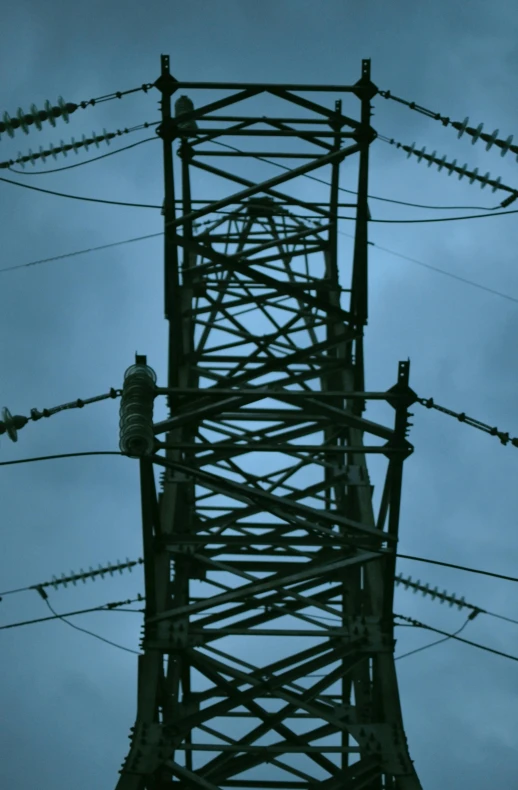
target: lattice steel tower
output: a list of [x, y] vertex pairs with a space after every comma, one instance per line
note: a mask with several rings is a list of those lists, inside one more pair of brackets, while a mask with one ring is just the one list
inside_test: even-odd
[[[182, 83], [170, 76], [168, 57], [162, 56], [162, 73], [155, 85], [161, 96], [165, 183], [165, 311], [169, 324], [168, 385], [161, 388], [143, 356], [127, 372], [121, 404], [121, 448], [140, 462], [146, 606], [138, 679], [137, 719], [116, 790], [246, 788], [352, 790], [418, 790], [420, 784], [407, 751], [394, 662], [393, 596], [403, 462], [413, 450], [407, 440], [408, 408], [416, 399], [409, 385], [409, 362], [400, 362], [396, 385], [384, 393], [365, 392], [363, 334], [367, 319], [368, 148], [377, 135], [371, 127], [371, 101], [377, 90], [370, 78], [370, 60], [363, 60], [360, 80], [352, 86]], [[345, 159], [349, 175], [357, 161], [357, 198], [345, 210], [356, 219], [352, 261], [338, 260], [339, 174]], [[365, 455], [374, 451], [387, 457], [387, 472], [378, 515], [374, 510]], [[332, 172], [327, 204], [304, 200], [304, 175], [327, 164]], [[302, 160], [266, 182], [236, 174], [237, 165], [261, 168], [258, 158]], [[384, 427], [362, 417], [369, 397], [389, 401], [396, 413], [393, 427]], [[360, 100], [360, 121], [343, 115], [341, 99], [331, 109], [300, 94], [345, 93], [348, 101]], [[153, 399], [166, 394], [170, 417], [152, 425]], [[178, 142], [182, 199], [174, 197], [173, 144]], [[243, 147], [261, 139], [261, 150], [215, 147], [222, 139], [241, 138]], [[223, 180], [239, 185], [226, 193], [195, 200], [196, 192], [222, 186]], [[207, 164], [208, 157], [231, 156], [229, 172]], [[292, 111], [257, 113], [258, 98]], [[154, 470], [162, 466], [162, 492], [157, 495]], [[180, 95], [171, 113], [172, 95], [185, 89], [191, 96]], [[341, 288], [338, 272], [350, 279], [350, 288]], [[364, 433], [376, 438], [364, 445]]]

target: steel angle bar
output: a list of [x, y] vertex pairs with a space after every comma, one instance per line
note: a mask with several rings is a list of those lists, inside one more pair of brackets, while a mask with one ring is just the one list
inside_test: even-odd
[[376, 528], [367, 526], [355, 520], [347, 518], [337, 513], [322, 511], [298, 503], [283, 497], [276, 496], [257, 489], [253, 490], [246, 486], [177, 462], [169, 460], [160, 456], [155, 455], [151, 457], [154, 463], [182, 472], [189, 477], [195, 479], [197, 483], [219, 493], [229, 494], [233, 498], [246, 503], [251, 502], [255, 504], [262, 503], [266, 508], [270, 506], [293, 515], [312, 517], [315, 522], [324, 522], [331, 526], [340, 524], [358, 531], [362, 534], [372, 536], [382, 541], [393, 541], [394, 537], [379, 532]]
[[186, 241], [183, 237], [176, 235], [175, 239], [180, 247], [184, 247], [191, 252], [195, 252], [203, 258], [207, 258], [227, 271], [236, 271], [257, 282], [273, 288], [280, 294], [293, 296], [308, 306], [334, 315], [346, 321], [351, 317], [349, 312], [335, 305], [328, 303], [321, 299], [305, 294], [301, 295], [300, 290], [293, 288], [290, 282], [277, 280], [263, 272], [250, 266], [238, 259], [227, 256], [206, 245], [193, 240]]
[[[330, 213], [329, 209], [326, 210], [320, 207], [318, 203], [310, 203], [299, 199], [295, 197], [273, 189], [272, 187], [265, 187], [265, 182], [263, 182], [260, 189], [267, 195], [275, 198], [280, 201], [289, 202], [294, 205], [310, 210], [327, 218]], [[201, 162], [195, 159], [192, 164], [195, 168], [203, 171], [251, 188], [257, 185], [253, 182], [243, 177], [214, 167], [205, 162]]]
[[[217, 595], [205, 601], [172, 608], [147, 618], [147, 623], [153, 623], [172, 618], [184, 614], [190, 615], [222, 604], [236, 600], [235, 596], [245, 594], [250, 597], [276, 588], [279, 583], [278, 579], [267, 579], [246, 585], [223, 594]], [[352, 565], [363, 564], [375, 559], [379, 559], [379, 554], [372, 552], [364, 552], [356, 556], [345, 558], [336, 562], [324, 563], [317, 566], [305, 566], [298, 573], [287, 576], [282, 579], [283, 584], [289, 584], [324, 575]]]

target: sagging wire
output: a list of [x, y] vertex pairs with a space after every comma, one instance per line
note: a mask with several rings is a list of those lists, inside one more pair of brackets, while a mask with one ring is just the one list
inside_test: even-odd
[[420, 647], [394, 657], [395, 661], [399, 660], [440, 644], [454, 638], [464, 630], [469, 623], [472, 618], [473, 620], [477, 613], [471, 613], [466, 620], [462, 626], [456, 631], [454, 633]]
[[[62, 614], [53, 613], [53, 616], [50, 616], [12, 623], [0, 626], [0, 630], [8, 630], [28, 625], [36, 624], [66, 617], [76, 616], [89, 613], [105, 611], [115, 611], [134, 612], [140, 614], [144, 611], [141, 609], [131, 609], [121, 608], [137, 602], [144, 602], [145, 598], [139, 594], [136, 598], [123, 601], [109, 603], [99, 606], [86, 609], [69, 612]], [[44, 591], [38, 590], [42, 598], [47, 602]]]
[[[486, 207], [468, 206], [433, 206], [398, 200], [380, 197], [381, 196], [368, 195], [368, 200], [375, 200], [413, 207], [430, 209], [435, 210], [480, 210], [482, 211], [493, 210]], [[293, 169], [276, 161], [252, 154], [251, 153], [251, 157], [282, 169], [289, 172]], [[306, 173], [301, 176], [309, 179], [324, 185], [330, 188], [330, 184], [328, 181]], [[214, 140], [210, 140], [213, 144], [233, 150], [240, 153], [244, 153], [242, 150], [234, 146]], [[339, 186], [338, 191], [354, 195], [358, 195], [356, 191]], [[390, 139], [378, 134], [379, 139], [386, 141]]]
[[120, 456], [123, 454], [119, 451], [86, 451], [84, 452], [79, 452], [55, 454], [46, 456], [26, 458], [8, 461], [1, 461], [0, 466], [13, 465], [59, 459], [106, 455], [115, 456]]
[[[397, 614], [394, 614], [394, 618], [403, 620], [415, 627], [421, 628], [440, 634], [448, 639], [453, 639], [493, 654], [518, 662], [518, 656], [506, 653], [465, 639], [456, 635], [458, 633], [450, 634], [441, 630], [425, 624], [413, 618]], [[473, 619], [475, 615], [472, 613], [468, 619]]]
[[145, 143], [160, 139], [156, 137], [148, 137], [118, 149], [110, 151], [95, 157], [77, 162], [74, 164], [66, 165], [61, 167], [44, 170], [30, 171], [20, 170], [16, 170], [11, 167], [8, 168], [10, 172], [20, 175], [46, 175], [65, 171], [86, 165], [129, 150]]
[[164, 236], [164, 231], [158, 232], [141, 236], [110, 243], [96, 246], [92, 248], [88, 248], [44, 259], [41, 259], [27, 263], [7, 267], [0, 269], [0, 273], [11, 271], [65, 259], [82, 255], [96, 251], [100, 251], [127, 244]]
[[[76, 141], [72, 137], [70, 143], [65, 143], [61, 140], [59, 146], [50, 145], [50, 148], [45, 149], [41, 146], [38, 152], [33, 153], [30, 148], [28, 154], [24, 155], [20, 153], [16, 159], [11, 159], [0, 162], [0, 169], [11, 169], [13, 165], [19, 164], [25, 169], [25, 163], [30, 162], [34, 167], [36, 160], [41, 159], [44, 164], [47, 158], [51, 156], [56, 161], [58, 154], [62, 154], [67, 158], [68, 151], [72, 151], [77, 155], [80, 148], [84, 148], [87, 152], [89, 147], [93, 145], [99, 150], [100, 143], [105, 142], [109, 147], [111, 139], [155, 126], [159, 123], [157, 122], [152, 123], [146, 122], [145, 123], [113, 132], [108, 132], [103, 128], [103, 135], [97, 135], [94, 130], [91, 137], [86, 137], [83, 133], [82, 140]], [[11, 171], [16, 173], [25, 174], [24, 171]], [[160, 139], [158, 137], [149, 139]]]
[[63, 193], [53, 190], [46, 189], [10, 180], [0, 176], [0, 181], [21, 187], [27, 189], [43, 193], [66, 198], [71, 199], [95, 203], [121, 206], [139, 208], [144, 208], [159, 209], [161, 206], [154, 204], [146, 204], [134, 203], [104, 199], [100, 198], [94, 198], [67, 193]]
[[[130, 653], [136, 655], [141, 655], [141, 652], [116, 643], [89, 630], [78, 626], [66, 619], [69, 615], [62, 615], [56, 612], [50, 603], [47, 595], [45, 591], [41, 589], [38, 591], [55, 618], [60, 620], [76, 630], [93, 637], [109, 645]], [[116, 603], [99, 608], [98, 610], [113, 610], [120, 604]], [[131, 599], [120, 603], [123, 605], [132, 603], [138, 600], [143, 600], [142, 596], [139, 595], [137, 599]]]

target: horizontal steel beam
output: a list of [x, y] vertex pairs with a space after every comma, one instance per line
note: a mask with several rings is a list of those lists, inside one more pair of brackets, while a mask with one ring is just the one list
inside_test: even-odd
[[239, 453], [247, 452], [268, 452], [283, 453], [306, 452], [318, 455], [329, 453], [345, 454], [350, 453], [373, 453], [391, 456], [401, 454], [408, 455], [408, 449], [404, 447], [357, 445], [332, 446], [289, 443], [267, 444], [251, 440], [247, 443], [231, 443], [219, 442], [215, 445], [209, 443], [169, 442], [165, 443], [156, 440], [156, 449], [183, 449], [198, 453], [203, 452], [214, 452], [214, 447], [219, 451], [227, 451]]
[[[215, 129], [213, 128], [208, 129], [200, 128], [196, 130], [196, 134], [204, 134], [212, 136], [216, 130], [219, 136], [228, 136], [232, 137], [237, 136], [269, 137], [299, 137], [303, 133], [305, 137], [312, 138], [336, 138], [337, 133], [333, 131], [326, 132], [318, 130], [312, 131], [285, 130], [275, 129], [258, 130], [250, 129], [234, 129], [230, 126], [228, 129], [222, 128]], [[355, 137], [355, 132], [338, 132], [339, 137], [345, 139], [350, 139]], [[186, 131], [185, 135], [189, 137], [193, 135], [193, 131]], [[179, 132], [181, 135], [182, 131], [180, 128]]]
[[264, 746], [249, 746], [237, 743], [229, 745], [215, 744], [191, 744], [183, 743], [175, 748], [179, 751], [198, 751], [243, 753], [271, 754], [275, 753], [279, 754], [304, 753], [358, 753], [361, 751], [360, 747], [348, 746], [329, 746], [323, 745], [313, 746], [305, 744], [301, 746], [280, 745]]
[[298, 573], [278, 579], [267, 579], [248, 584], [241, 588], [232, 589], [228, 592], [217, 595], [201, 603], [189, 604], [164, 611], [147, 619], [148, 624], [177, 617], [182, 614], [191, 615], [197, 612], [204, 612], [209, 606], [212, 608], [224, 603], [231, 602], [245, 593], [251, 597], [274, 589], [281, 584], [285, 585], [311, 578], [323, 577], [327, 574], [339, 569], [354, 565], [363, 564], [379, 558], [379, 553], [363, 552], [359, 555], [343, 559], [337, 562], [323, 563], [318, 567], [306, 565], [301, 567]]
[[156, 395], [165, 395], [169, 394], [191, 396], [195, 394], [204, 397], [224, 397], [230, 395], [242, 398], [250, 397], [251, 399], [268, 398], [274, 398], [278, 395], [296, 399], [342, 398], [348, 400], [399, 400], [404, 401], [408, 396], [404, 393], [389, 393], [333, 390], [325, 391], [297, 391], [259, 387], [255, 388], [245, 388], [233, 389], [214, 386], [210, 388], [170, 388], [156, 387]]
[[176, 90], [182, 89], [205, 90], [254, 90], [261, 91], [282, 90], [308, 92], [329, 92], [333, 93], [340, 92], [356, 93], [362, 90], [362, 85], [325, 84], [321, 85], [302, 83], [304, 84], [276, 83], [253, 83], [239, 82], [179, 81], [175, 80], [174, 86]]

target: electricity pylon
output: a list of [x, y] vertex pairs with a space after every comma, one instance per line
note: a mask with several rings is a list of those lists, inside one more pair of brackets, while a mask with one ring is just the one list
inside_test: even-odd
[[[162, 73], [155, 86], [161, 93], [162, 123], [157, 131], [163, 142], [165, 174], [165, 311], [169, 324], [168, 382], [161, 388], [143, 356], [127, 371], [121, 404], [121, 449], [140, 461], [146, 610], [138, 673], [137, 715], [117, 790], [164, 790], [168, 788], [324, 788], [328, 790], [417, 790], [421, 787], [407, 750], [394, 663], [393, 595], [403, 463], [413, 449], [407, 440], [409, 407], [417, 398], [409, 386], [409, 362], [400, 362], [396, 386], [383, 393], [365, 392], [363, 334], [367, 319], [368, 148], [377, 135], [371, 127], [370, 101], [377, 91], [370, 78], [370, 60], [363, 60], [360, 80], [352, 86], [319, 86], [177, 82], [170, 74], [168, 57], [162, 56]], [[223, 153], [215, 144], [230, 137], [263, 141], [263, 150], [223, 149], [233, 162], [256, 164], [258, 157], [300, 159], [304, 163], [262, 182], [208, 164], [206, 159]], [[349, 265], [338, 253], [339, 178], [344, 159], [350, 170], [357, 161], [357, 199], [348, 205], [356, 220], [349, 289], [341, 288], [339, 276]], [[325, 166], [331, 170], [327, 203], [304, 200], [302, 176]], [[300, 93], [341, 92], [360, 101], [360, 121], [343, 115], [341, 100], [331, 110]], [[387, 458], [387, 474], [377, 515], [365, 457], [372, 452]], [[362, 417], [369, 397], [387, 401], [395, 410], [395, 425], [387, 428]], [[290, 109], [297, 117], [258, 114], [254, 106], [259, 95]], [[227, 180], [240, 186], [225, 196], [195, 201], [203, 177], [203, 190]], [[152, 425], [153, 397], [167, 395], [169, 417]], [[219, 97], [203, 105], [182, 94], [171, 111], [171, 96], [180, 89]], [[181, 199], [176, 199], [172, 144], [179, 142]], [[154, 477], [154, 467], [163, 467], [160, 494]], [[286, 153], [286, 141], [299, 144]], [[375, 438], [364, 445], [365, 433]]]

